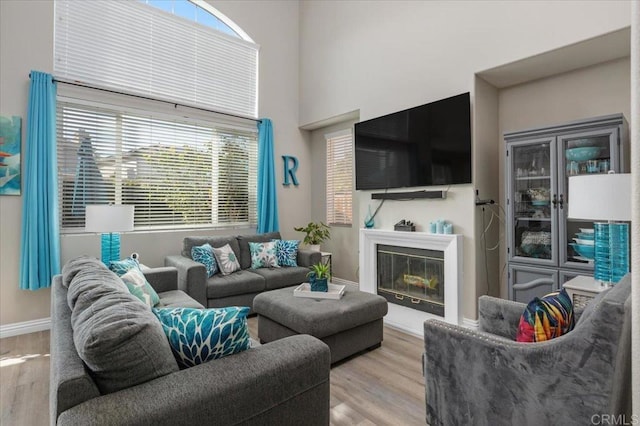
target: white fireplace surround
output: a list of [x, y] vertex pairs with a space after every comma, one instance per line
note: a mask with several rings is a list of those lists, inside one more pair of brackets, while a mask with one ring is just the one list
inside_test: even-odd
[[[359, 269], [360, 273], [359, 284], [361, 291], [377, 294], [377, 244], [441, 251], [444, 251], [444, 321], [462, 326], [461, 292], [463, 279], [463, 239], [462, 235], [433, 234], [424, 232], [408, 232], [372, 229], [361, 229], [359, 241]], [[427, 319], [432, 318], [443, 319], [442, 317], [432, 314], [390, 303], [388, 313], [383, 320], [388, 324], [416, 335], [423, 335], [423, 322]]]

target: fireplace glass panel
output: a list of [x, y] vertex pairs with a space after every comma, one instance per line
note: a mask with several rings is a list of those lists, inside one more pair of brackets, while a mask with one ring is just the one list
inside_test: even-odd
[[444, 316], [444, 252], [440, 251], [385, 245], [377, 245], [377, 292], [391, 303], [397, 304], [437, 315]]

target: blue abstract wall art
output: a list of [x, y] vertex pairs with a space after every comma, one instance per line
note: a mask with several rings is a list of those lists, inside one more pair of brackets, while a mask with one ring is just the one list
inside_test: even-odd
[[0, 195], [20, 195], [21, 191], [21, 165], [20, 161], [21, 143], [21, 118], [16, 116], [8, 117], [0, 116]]

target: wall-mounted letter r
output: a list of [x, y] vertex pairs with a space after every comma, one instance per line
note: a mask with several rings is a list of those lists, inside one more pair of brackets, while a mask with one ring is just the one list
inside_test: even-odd
[[297, 158], [293, 156], [283, 155], [284, 175], [284, 180], [283, 185], [287, 186], [291, 184], [291, 182], [296, 186], [298, 186], [298, 181], [296, 176], [296, 172], [299, 164]]

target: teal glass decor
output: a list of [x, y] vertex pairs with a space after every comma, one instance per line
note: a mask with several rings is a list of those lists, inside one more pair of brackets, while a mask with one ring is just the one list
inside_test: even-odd
[[120, 234], [116, 233], [103, 233], [101, 236], [101, 257], [104, 264], [108, 266], [111, 261], [115, 261], [120, 260]]
[[626, 223], [594, 223], [595, 241], [595, 251], [594, 274], [595, 279], [605, 283], [615, 284], [625, 275], [629, 272], [629, 225]]

